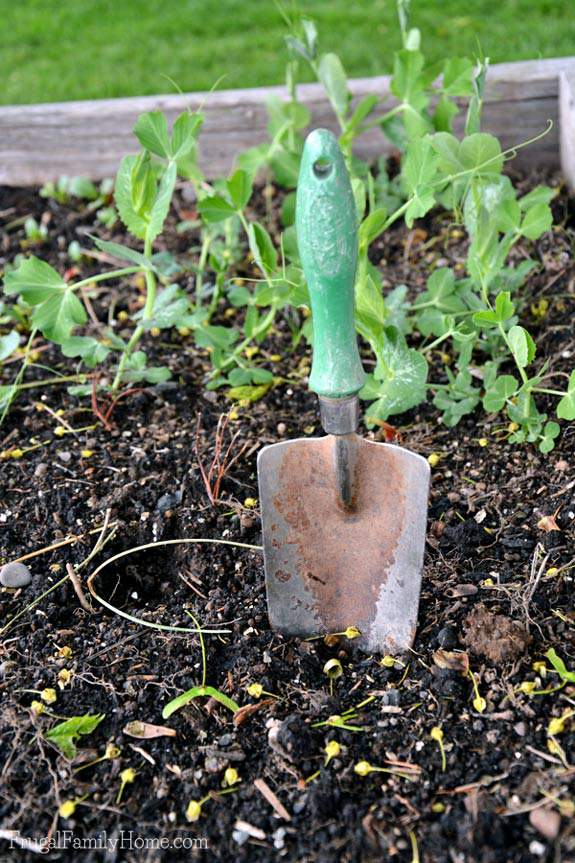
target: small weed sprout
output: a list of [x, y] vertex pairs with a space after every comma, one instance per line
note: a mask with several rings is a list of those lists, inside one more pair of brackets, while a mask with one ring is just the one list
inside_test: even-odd
[[58, 813], [62, 818], [67, 819], [71, 817], [75, 813], [77, 804], [75, 800], [65, 800], [59, 807]]
[[328, 765], [332, 759], [339, 757], [341, 753], [341, 745], [335, 740], [330, 740], [324, 748], [325, 755], [324, 766]]
[[442, 730], [439, 726], [435, 726], [430, 730], [430, 735], [431, 739], [437, 742], [440, 750], [442, 765], [442, 772], [446, 772], [446, 755], [443, 740], [444, 735]]
[[474, 694], [473, 705], [474, 709], [479, 713], [483, 713], [487, 706], [486, 700], [481, 696], [476, 679], [470, 668], [468, 672], [472, 682]]
[[224, 776], [222, 782], [222, 787], [226, 788], [230, 788], [235, 785], [239, 783], [241, 780], [237, 770], [232, 767], [228, 767], [225, 771]]
[[333, 695], [333, 689], [335, 680], [339, 678], [343, 675], [343, 668], [341, 663], [337, 658], [332, 658], [326, 662], [323, 668], [323, 673], [328, 677], [330, 684], [330, 695]]
[[137, 774], [133, 768], [125, 768], [120, 774], [120, 787], [115, 801], [117, 806], [120, 802], [126, 785], [133, 783]]

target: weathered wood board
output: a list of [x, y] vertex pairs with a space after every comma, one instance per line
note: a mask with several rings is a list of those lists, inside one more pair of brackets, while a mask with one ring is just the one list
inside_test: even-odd
[[[236, 154], [266, 139], [266, 100], [271, 93], [287, 99], [285, 87], [272, 87], [216, 92], [0, 107], [0, 183], [8, 185], [32, 185], [65, 175], [80, 175], [96, 179], [114, 175], [122, 155], [138, 150], [131, 130], [139, 113], [155, 109], [163, 109], [171, 120], [185, 107], [195, 108], [202, 104], [206, 117], [200, 140], [200, 164], [208, 176], [220, 176], [230, 171]], [[518, 152], [516, 164], [524, 169], [561, 167], [570, 185], [575, 186], [575, 57], [500, 64], [489, 68], [483, 117], [483, 129], [498, 135], [505, 149], [540, 134], [550, 119], [554, 127], [545, 137]], [[315, 83], [298, 87], [298, 97], [312, 111], [312, 125], [338, 129], [322, 88]], [[382, 97], [381, 112], [394, 105], [393, 97], [388, 97], [389, 77], [381, 77], [350, 80], [350, 88], [357, 99], [371, 92]], [[376, 127], [357, 140], [357, 154], [370, 160], [389, 151], [391, 146]]]

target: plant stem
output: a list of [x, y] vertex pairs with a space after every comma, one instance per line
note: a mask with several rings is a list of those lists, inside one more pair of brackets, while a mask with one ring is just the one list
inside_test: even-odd
[[[90, 284], [124, 276], [141, 272], [144, 269], [140, 266], [133, 266], [98, 274], [71, 284], [70, 283], [69, 288], [74, 290]], [[145, 273], [149, 272], [147, 269]]]
[[[111, 389], [114, 392], [118, 390], [122, 382], [122, 378], [126, 363], [145, 331], [145, 326], [141, 323], [134, 331], [121, 357]], [[145, 269], [146, 291], [146, 300], [142, 318], [142, 322], [147, 322], [152, 316], [153, 310], [155, 302], [157, 285], [154, 272], [150, 269]], [[144, 254], [146, 258], [150, 258], [152, 253], [152, 241], [147, 234], [144, 243]], [[137, 268], [136, 272], [141, 272], [141, 268]]]

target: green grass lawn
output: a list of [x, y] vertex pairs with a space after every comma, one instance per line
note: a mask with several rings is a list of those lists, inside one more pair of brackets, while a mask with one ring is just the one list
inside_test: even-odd
[[[152, 94], [173, 91], [163, 74], [175, 79], [184, 91], [208, 89], [223, 75], [220, 89], [282, 83], [286, 53], [283, 44], [284, 26], [272, 0], [64, 0], [4, 0], [2, 14], [2, 43], [0, 49], [0, 103], [7, 104]], [[478, 44], [492, 62], [575, 54], [575, 17], [572, 0], [477, 0], [464, 4], [459, 0], [412, 0], [412, 24], [422, 29], [424, 50], [432, 61], [446, 55], [476, 54]], [[376, 75], [390, 71], [391, 55], [400, 42], [394, 0], [301, 0], [299, 8], [318, 23], [321, 49], [339, 53], [350, 76]]]

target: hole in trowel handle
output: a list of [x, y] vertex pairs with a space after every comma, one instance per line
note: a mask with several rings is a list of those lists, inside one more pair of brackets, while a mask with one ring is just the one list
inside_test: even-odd
[[318, 179], [324, 179], [328, 177], [331, 173], [333, 166], [332, 162], [328, 158], [324, 157], [319, 157], [313, 164], [313, 171], [315, 175]]

